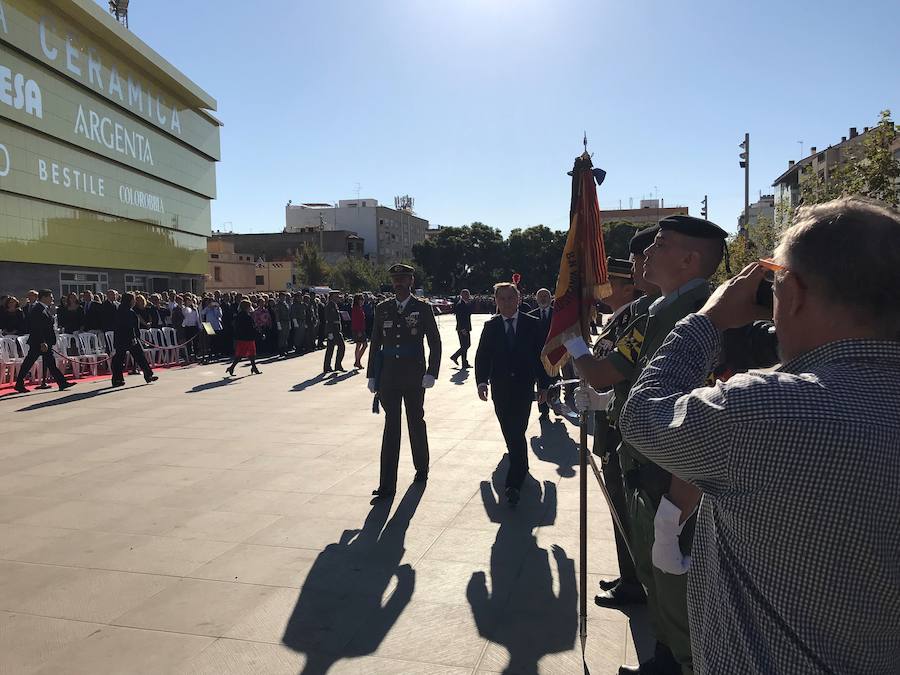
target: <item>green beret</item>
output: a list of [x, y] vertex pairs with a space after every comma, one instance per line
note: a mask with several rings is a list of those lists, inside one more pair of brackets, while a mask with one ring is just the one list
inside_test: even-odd
[[607, 261], [608, 276], [631, 279], [633, 274], [633, 266], [631, 262], [627, 260], [613, 258], [608, 256]]
[[406, 264], [399, 263], [391, 266], [388, 270], [389, 275], [394, 276], [414, 276], [415, 272], [414, 267]]
[[652, 244], [656, 235], [659, 230], [658, 226], [655, 225], [650, 227], [639, 230], [635, 233], [630, 241], [629, 252], [633, 254], [640, 255]]
[[673, 215], [665, 218], [659, 221], [659, 229], [663, 231], [670, 231], [677, 232], [686, 236], [694, 237], [704, 239], [718, 239], [724, 241], [728, 235], [726, 231], [710, 221], [685, 215]]

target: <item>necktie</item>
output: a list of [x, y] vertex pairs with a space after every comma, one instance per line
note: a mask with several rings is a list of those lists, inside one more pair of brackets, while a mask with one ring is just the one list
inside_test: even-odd
[[514, 319], [509, 317], [506, 321], [507, 325], [506, 336], [508, 344], [511, 349], [514, 347], [515, 341], [515, 336]]
[[542, 309], [542, 320], [545, 321], [547, 320], [548, 316], [548, 310], [546, 309]]

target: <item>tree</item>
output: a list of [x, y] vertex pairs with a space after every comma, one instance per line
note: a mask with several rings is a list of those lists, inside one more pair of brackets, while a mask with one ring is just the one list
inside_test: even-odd
[[330, 269], [330, 286], [347, 292], [378, 291], [382, 285], [389, 283], [389, 276], [385, 270], [361, 258], [355, 257], [348, 257], [341, 260]]
[[296, 274], [298, 283], [305, 286], [314, 286], [323, 285], [326, 283], [330, 270], [319, 249], [310, 243], [305, 243], [297, 252], [295, 256]]
[[554, 290], [559, 268], [559, 263], [565, 244], [566, 232], [555, 231], [543, 225], [539, 225], [523, 229], [518, 228], [511, 231], [506, 243], [506, 262], [503, 279], [511, 279], [512, 273], [519, 273], [522, 277], [522, 288], [533, 292], [542, 287]]
[[639, 228], [634, 224], [629, 221], [618, 221], [603, 222], [604, 242], [607, 256], [628, 260], [630, 255], [630, 241]]
[[749, 264], [763, 257], [771, 256], [776, 244], [776, 235], [773, 221], [765, 217], [759, 217], [757, 223], [752, 226], [750, 233], [746, 236], [739, 233], [731, 236], [726, 242], [730, 274], [725, 270], [725, 257], [711, 280], [716, 285], [724, 282], [739, 272]]

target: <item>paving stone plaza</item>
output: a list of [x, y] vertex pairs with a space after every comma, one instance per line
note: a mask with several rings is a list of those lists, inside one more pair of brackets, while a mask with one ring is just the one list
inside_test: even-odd
[[[610, 673], [649, 650], [641, 611], [631, 616], [589, 604], [588, 638], [584, 655], [578, 633], [578, 481], [577, 428], [562, 421], [541, 425], [535, 408], [528, 431], [531, 476], [514, 511], [500, 497], [505, 474], [504, 445], [492, 406], [477, 399], [473, 371], [458, 371], [446, 357], [457, 345], [451, 316], [440, 321], [445, 356], [438, 384], [425, 396], [432, 471], [426, 488], [414, 483], [405, 429], [397, 498], [390, 504], [369, 505], [370, 492], [376, 486], [383, 415], [373, 415], [363, 372], [321, 376], [322, 352], [261, 365], [262, 376], [251, 376], [244, 366], [232, 380], [224, 377], [225, 364], [164, 370], [152, 386], [133, 375], [125, 388], [111, 389], [108, 381], [86, 382], [63, 394], [53, 391], [0, 397], [5, 432], [0, 457], [0, 673], [391, 673]], [[590, 485], [589, 598], [599, 578], [618, 573], [610, 520], [598, 487]], [[474, 343], [486, 317], [478, 316]]]

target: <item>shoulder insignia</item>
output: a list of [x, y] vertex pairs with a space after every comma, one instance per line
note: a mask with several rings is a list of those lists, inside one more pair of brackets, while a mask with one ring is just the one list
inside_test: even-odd
[[637, 363], [644, 339], [644, 335], [640, 331], [637, 326], [635, 326], [616, 342], [616, 348], [622, 356], [632, 364]]

